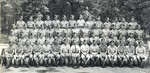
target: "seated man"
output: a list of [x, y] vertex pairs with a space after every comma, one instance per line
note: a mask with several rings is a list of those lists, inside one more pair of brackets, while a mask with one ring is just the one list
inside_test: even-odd
[[126, 56], [128, 60], [128, 64], [131, 66], [133, 66], [134, 62], [136, 65], [137, 61], [135, 54], [135, 47], [133, 42], [129, 42], [129, 43], [126, 47]]
[[61, 54], [63, 57], [62, 62], [60, 63], [67, 65], [68, 65], [70, 53], [69, 55], [70, 45], [71, 44], [64, 44], [62, 45], [61, 46]]
[[108, 47], [108, 57], [112, 66], [114, 66], [114, 65], [117, 61], [117, 47], [115, 45], [114, 41], [111, 41], [109, 46]]
[[138, 44], [138, 46], [136, 48], [137, 59], [141, 66], [143, 67], [146, 63], [148, 59], [148, 56], [147, 49], [144, 45], [143, 41], [140, 41]]
[[39, 59], [39, 63], [41, 67], [42, 66], [44, 65], [44, 56], [45, 56], [43, 51], [41, 50], [40, 54], [38, 55]]
[[78, 43], [76, 43], [71, 46], [72, 59], [72, 64], [75, 65], [79, 65], [80, 63], [80, 45], [79, 47]]
[[55, 57], [53, 53], [52, 49], [50, 46], [46, 48], [49, 48], [49, 52], [47, 56], [48, 58], [48, 65], [50, 65], [51, 66], [56, 64]]
[[87, 62], [89, 62], [90, 58], [91, 57], [86, 55], [89, 53], [89, 46], [85, 43], [81, 45], [81, 50], [80, 48], [81, 54], [81, 60], [82, 58], [81, 65], [85, 66], [83, 65], [87, 65]]
[[125, 51], [126, 49], [125, 42], [124, 41], [120, 41], [120, 43], [117, 50], [118, 54], [117, 58], [118, 56], [118, 60], [120, 64], [120, 66], [124, 66], [122, 65], [127, 64], [127, 59], [125, 55], [126, 55]]
[[2, 54], [3, 52], [2, 57], [2, 61], [3, 59], [2, 64], [3, 66], [4, 64], [7, 68], [11, 66], [12, 64], [13, 54], [11, 50], [11, 53], [9, 52], [10, 50], [4, 50], [4, 48]]
[[17, 66], [19, 66], [19, 54], [17, 53], [17, 49], [14, 49], [12, 55], [13, 53], [12, 65]]
[[96, 65], [96, 62], [98, 61], [96, 61], [98, 57], [97, 54], [98, 56], [98, 51], [99, 47], [100, 46], [96, 45], [96, 43], [93, 43], [90, 47], [90, 51], [92, 58], [91, 59], [91, 63], [92, 65]]
[[101, 63], [100, 64], [104, 67], [107, 62], [108, 64], [108, 60], [107, 49], [107, 44], [105, 40], [106, 39], [101, 39], [101, 42], [99, 46], [99, 52], [98, 50], [99, 55], [98, 58], [100, 59]]

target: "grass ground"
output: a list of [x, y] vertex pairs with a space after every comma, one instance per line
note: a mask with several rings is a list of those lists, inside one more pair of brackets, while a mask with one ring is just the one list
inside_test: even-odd
[[112, 67], [114, 68], [110, 67], [103, 68], [99, 67], [84, 67], [86, 68], [82, 67], [78, 68], [75, 69], [71, 67], [32, 67], [28, 68], [24, 67], [14, 68], [15, 67], [11, 67], [7, 69], [5, 69], [3, 73], [150, 73], [150, 67], [145, 68], [133, 67], [135, 68], [125, 67], [120, 68], [122, 67]]

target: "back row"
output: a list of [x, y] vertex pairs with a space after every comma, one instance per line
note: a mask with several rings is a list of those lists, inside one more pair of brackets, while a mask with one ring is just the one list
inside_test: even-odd
[[139, 29], [142, 27], [135, 21], [135, 18], [131, 18], [131, 22], [127, 22], [124, 17], [123, 19], [122, 17], [122, 19], [120, 22], [118, 19], [117, 17], [112, 23], [108, 17], [105, 22], [103, 22], [101, 21], [101, 17], [99, 16], [95, 19], [91, 18], [93, 17], [88, 17], [88, 20], [84, 20], [83, 16], [81, 14], [78, 20], [76, 20], [74, 19], [74, 15], [70, 15], [72, 16], [70, 17], [68, 21], [67, 19], [68, 19], [65, 15], [62, 17], [62, 20], [60, 20], [58, 15], [55, 15], [54, 20], [51, 20], [50, 16], [47, 15], [46, 20], [43, 21], [42, 18], [43, 17], [39, 15], [37, 18], [33, 18], [33, 16], [31, 16], [27, 22], [23, 21], [23, 17], [21, 16], [19, 20], [18, 20], [16, 24], [13, 25], [13, 28], [18, 29], [27, 28], [32, 29], [36, 29], [34, 28], [39, 29], [43, 28], [47, 29], [60, 28], [92, 28], [97, 29], [95, 28], [102, 29], [126, 29], [130, 30]]

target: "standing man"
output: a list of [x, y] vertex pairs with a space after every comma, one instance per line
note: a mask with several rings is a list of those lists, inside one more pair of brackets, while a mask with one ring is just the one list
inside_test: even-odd
[[107, 17], [106, 21], [105, 21], [103, 26], [101, 27], [103, 28], [110, 29], [111, 24], [110, 20], [111, 19]]
[[42, 20], [43, 15], [39, 12], [37, 14], [37, 18], [35, 22], [36, 27], [37, 29], [41, 29], [43, 26], [44, 22]]
[[76, 17], [73, 15], [71, 15], [69, 22], [68, 28], [69, 27], [73, 28], [77, 27], [77, 22], [74, 18]]
[[26, 27], [30, 29], [36, 28], [35, 27], [35, 23], [33, 19], [33, 16], [30, 16], [29, 21], [27, 23]]
[[54, 19], [52, 22], [52, 28], [56, 28], [60, 27], [60, 20], [57, 18], [59, 18], [57, 14], [56, 16], [55, 14]]
[[85, 25], [85, 20], [84, 20], [82, 15], [80, 15], [78, 20], [77, 21], [77, 26], [80, 27], [84, 27]]
[[60, 27], [65, 28], [67, 28], [69, 23], [67, 20], [67, 19], [66, 15], [63, 15], [62, 21], [60, 23]]
[[51, 19], [49, 15], [46, 15], [46, 20], [44, 22], [45, 25], [44, 26], [45, 29], [50, 30], [51, 28], [52, 23]]
[[99, 15], [96, 20], [96, 27], [101, 28], [103, 24], [102, 20], [101, 22], [101, 17]]
[[20, 18], [18, 22], [17, 20], [16, 27], [18, 29], [23, 29], [26, 25], [24, 24], [26, 24], [23, 20], [23, 16], [20, 16]]
[[94, 21], [93, 23], [92, 17], [88, 17], [88, 19], [85, 23], [85, 27], [92, 28], [94, 25]]

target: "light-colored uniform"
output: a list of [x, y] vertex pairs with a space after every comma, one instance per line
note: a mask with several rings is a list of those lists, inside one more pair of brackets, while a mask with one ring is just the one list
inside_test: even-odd
[[144, 46], [137, 46], [136, 49], [137, 58], [140, 60], [141, 58], [145, 60], [142, 61], [146, 61], [148, 58], [148, 53], [146, 51], [146, 47]]
[[50, 29], [52, 25], [52, 21], [50, 20], [46, 20], [45, 22], [44, 20], [45, 28]]
[[81, 19], [77, 20], [77, 23], [78, 27], [84, 27], [85, 23], [85, 20], [84, 19]]
[[116, 61], [117, 59], [117, 47], [115, 46], [108, 46], [108, 56], [111, 62], [112, 61]]
[[58, 20], [53, 20], [52, 23], [55, 28], [60, 27], [60, 21]]
[[68, 27], [69, 22], [66, 20], [64, 20], [60, 22], [60, 23], [61, 26], [59, 26], [65, 28]]
[[86, 21], [85, 24], [86, 27], [91, 28], [93, 27], [94, 23], [93, 21]]
[[24, 28], [26, 23], [22, 20], [18, 20], [20, 21], [17, 21], [16, 26], [19, 30], [20, 29]]
[[77, 25], [77, 21], [73, 20], [69, 20], [68, 28], [69, 27], [76, 27]]
[[27, 28], [31, 29], [35, 28], [35, 24], [34, 21], [28, 21], [27, 24]]

